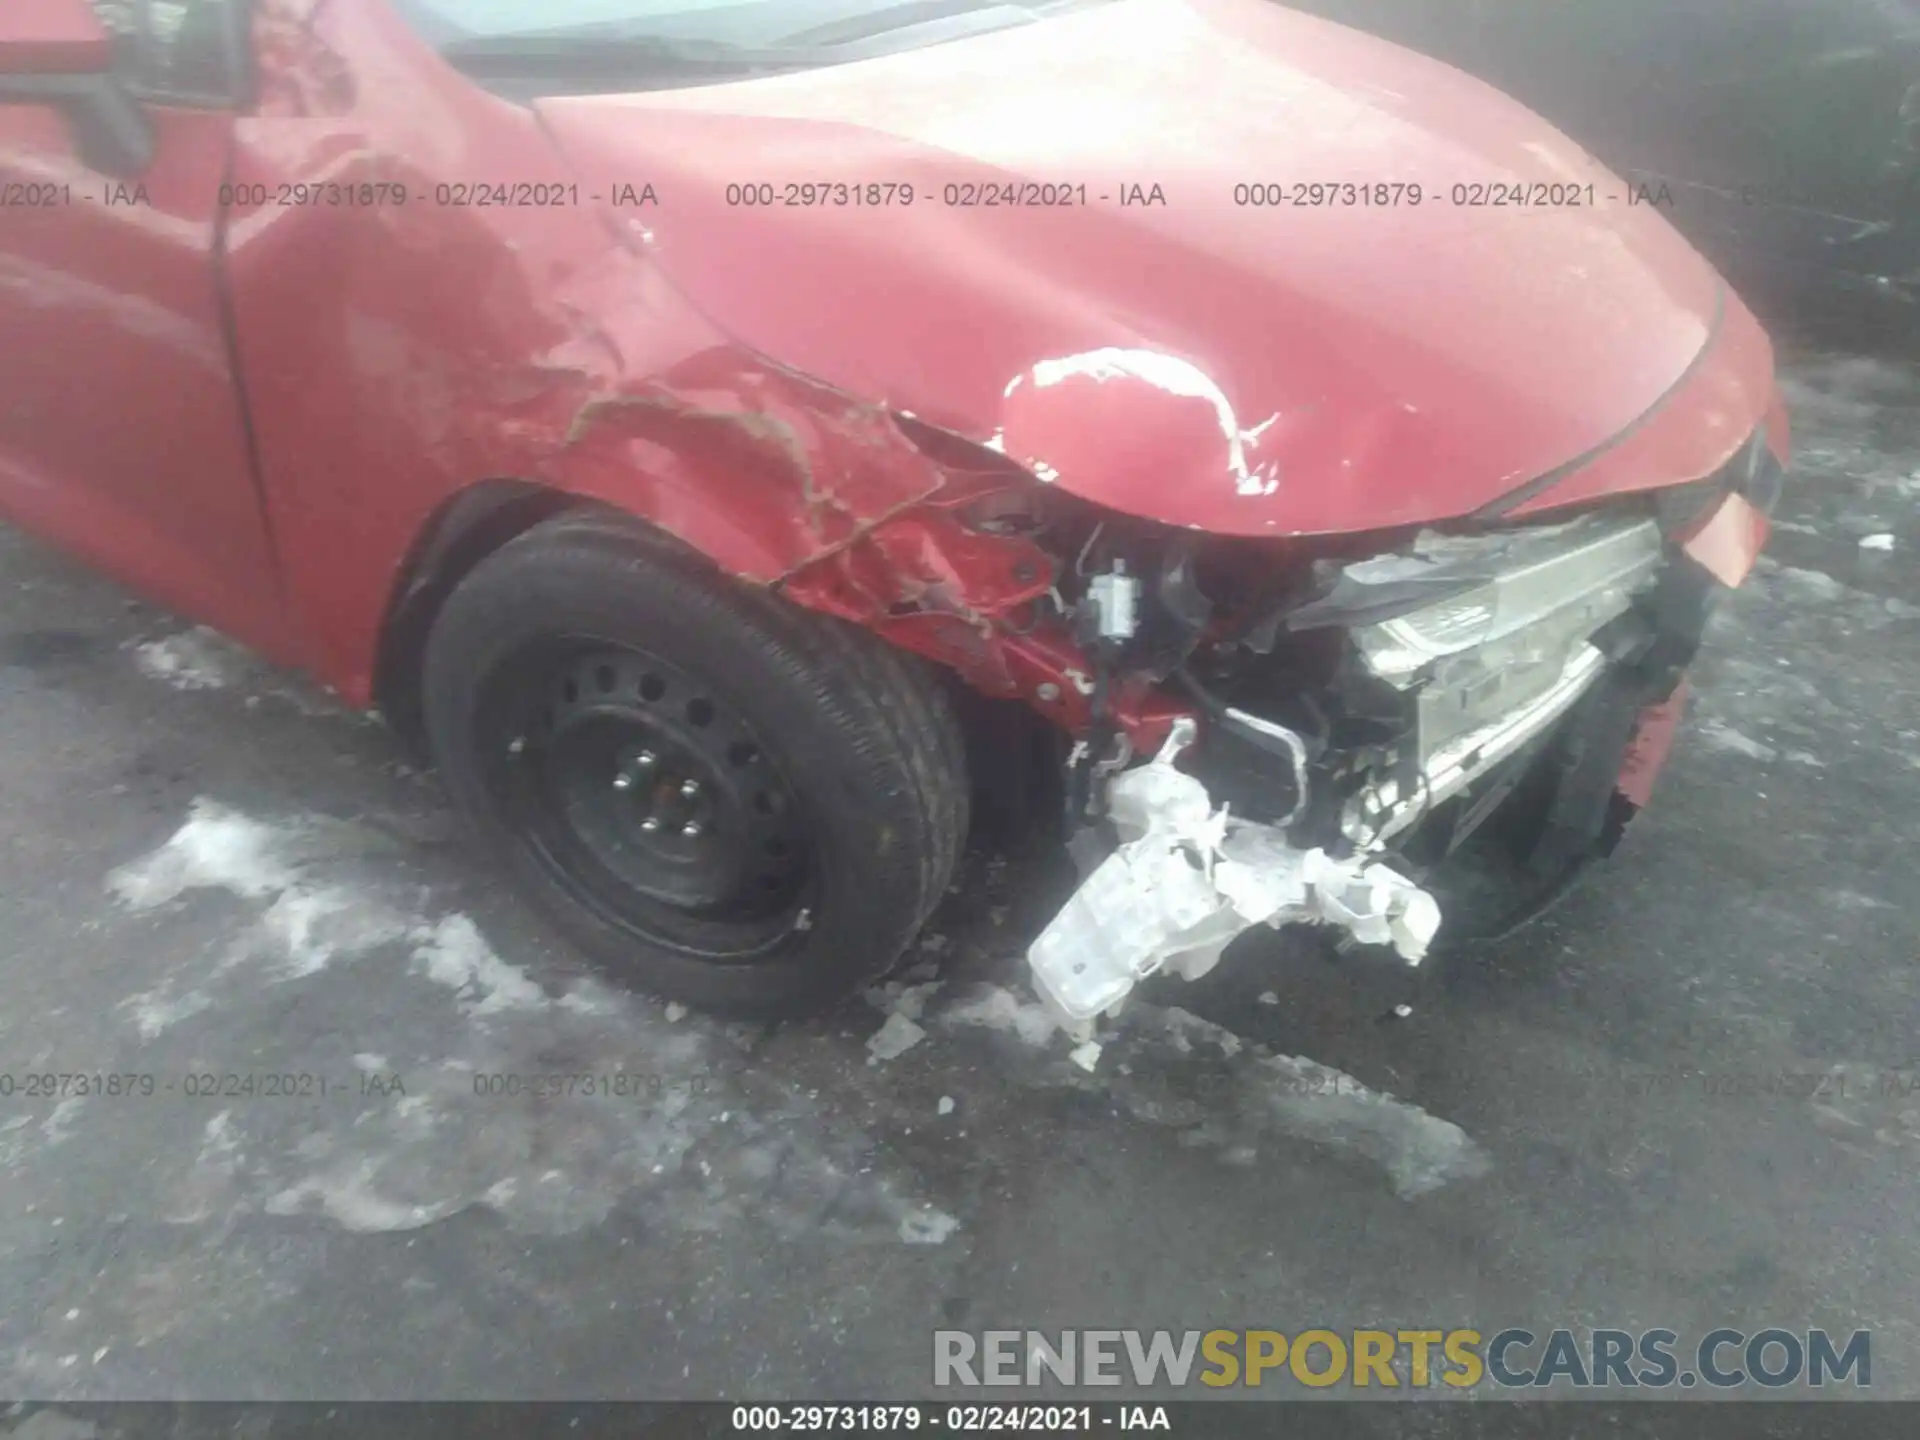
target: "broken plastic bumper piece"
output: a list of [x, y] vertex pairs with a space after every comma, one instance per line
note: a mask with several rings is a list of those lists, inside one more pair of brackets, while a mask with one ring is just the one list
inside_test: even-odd
[[1140, 980], [1164, 969], [1194, 980], [1213, 968], [1231, 941], [1254, 925], [1325, 924], [1340, 927], [1363, 943], [1390, 945], [1411, 964], [1422, 960], [1442, 918], [1434, 897], [1389, 867], [1360, 855], [1344, 860], [1290, 845], [1279, 827], [1240, 820], [1214, 805], [1203, 783], [1176, 768], [1173, 760], [1194, 739], [1194, 721], [1183, 718], [1153, 761], [1115, 776], [1108, 784], [1108, 810], [1123, 842], [1087, 878], [1030, 949], [1028, 957], [1038, 993], [1071, 1032], [1086, 1034], [1095, 1018], [1116, 1009]]

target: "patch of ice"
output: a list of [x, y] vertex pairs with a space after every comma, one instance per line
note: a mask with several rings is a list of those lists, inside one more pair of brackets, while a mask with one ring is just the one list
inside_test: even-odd
[[580, 1015], [608, 1015], [620, 1013], [622, 998], [602, 986], [591, 982], [576, 985], [561, 996], [555, 1003], [564, 1010]]
[[[311, 975], [343, 953], [356, 954], [397, 939], [405, 933], [405, 919], [361, 888], [302, 881], [302, 869], [311, 857], [311, 840], [300, 826], [263, 822], [203, 798], [192, 803], [187, 821], [152, 855], [116, 869], [108, 878], [109, 891], [132, 910], [150, 910], [196, 890], [223, 890], [240, 898], [272, 901], [221, 968], [251, 956], [277, 959], [289, 979]], [[146, 1010], [142, 1029], [162, 1028], [179, 1018], [163, 1002]]]
[[1716, 750], [1740, 755], [1763, 762], [1771, 762], [1777, 758], [1778, 753], [1773, 747], [1752, 739], [1718, 719], [1705, 719], [1696, 726], [1696, 731], [1704, 742]]
[[1818, 602], [1830, 602], [1842, 600], [1850, 594], [1849, 587], [1826, 573], [1788, 565], [1778, 565], [1770, 570], [1773, 577], [1788, 587], [1799, 592], [1803, 598]]
[[916, 1022], [922, 1019], [928, 1002], [942, 989], [942, 982], [936, 980], [915, 984], [898, 981], [890, 981], [881, 986], [869, 988], [865, 994], [867, 1002], [884, 1013], [896, 1013]]
[[237, 1147], [231, 1125], [231, 1110], [222, 1110], [210, 1119], [203, 1128], [203, 1140], [202, 1159], [229, 1157]]
[[1013, 1034], [1029, 1046], [1046, 1045], [1059, 1026], [1050, 1012], [1039, 1001], [1023, 1000], [1006, 988], [991, 984], [982, 985], [970, 998], [943, 1008], [935, 1018], [946, 1024], [981, 1027]]
[[1861, 549], [1870, 551], [1891, 552], [1895, 548], [1896, 540], [1893, 534], [1884, 531], [1863, 536], [1858, 543]]
[[237, 681], [246, 663], [245, 651], [210, 629], [198, 627], [162, 639], [138, 644], [131, 649], [135, 665], [145, 675], [181, 691], [201, 691], [227, 688]]
[[1890, 902], [1844, 888], [1829, 892], [1835, 904], [1843, 908], [1854, 909], [1877, 910], [1883, 909], [1890, 910], [1899, 908]]
[[345, 709], [327, 695], [275, 670], [244, 647], [213, 630], [199, 627], [158, 640], [124, 646], [137, 669], [145, 676], [182, 692], [206, 692], [247, 688], [246, 704], [253, 708], [269, 697], [309, 715], [351, 719], [355, 723], [373, 723], [370, 712]]
[[1492, 1167], [1489, 1156], [1458, 1125], [1434, 1116], [1419, 1107], [1367, 1087], [1349, 1074], [1304, 1058], [1276, 1054], [1256, 1062], [1266, 1073], [1265, 1097], [1274, 1127], [1294, 1136], [1359, 1154], [1383, 1167], [1401, 1198], [1415, 1198], [1455, 1181], [1480, 1177]]
[[951, 1096], [942, 1095], [939, 1099], [936, 1106], [937, 1114], [944, 1116], [952, 1113], [955, 1107], [955, 1103]]
[[[1225, 1156], [1250, 1152], [1260, 1132], [1271, 1131], [1357, 1155], [1381, 1167], [1401, 1198], [1413, 1198], [1452, 1182], [1476, 1178], [1491, 1169], [1490, 1157], [1459, 1126], [1434, 1116], [1417, 1105], [1374, 1090], [1350, 1074], [1307, 1058], [1269, 1053], [1220, 1026], [1185, 1012], [1141, 1005], [1109, 1044], [1128, 1046], [1128, 1059], [1106, 1081], [1106, 1088], [1137, 1117], [1152, 1123], [1180, 1126], [1191, 1143], [1211, 1144]], [[1206, 1060], [1219, 1068], [1228, 1088], [1210, 1085], [1203, 1100], [1194, 1099], [1187, 1084], [1167, 1081], [1194, 1062], [1196, 1041], [1203, 1039], [1219, 1052]]]
[[1101, 1043], [1095, 1040], [1088, 1040], [1073, 1048], [1069, 1053], [1068, 1059], [1090, 1074], [1095, 1072], [1103, 1047]]
[[245, 898], [261, 898], [295, 885], [298, 870], [282, 856], [290, 834], [285, 828], [258, 821], [203, 797], [192, 802], [186, 822], [152, 855], [119, 868], [108, 877], [108, 888], [121, 902], [137, 910], [151, 909], [194, 889], [223, 889]]
[[[865, 1244], [941, 1243], [958, 1222], [877, 1169], [872, 1141], [833, 1118], [776, 1074], [739, 1074], [713, 1046], [737, 1038], [731, 1029], [584, 982], [554, 1003], [526, 971], [497, 955], [469, 916], [429, 910], [430, 891], [392, 876], [391, 847], [359, 825], [308, 817], [270, 823], [202, 799], [166, 843], [108, 877], [109, 891], [130, 910], [146, 914], [193, 891], [221, 891], [249, 905], [204, 975], [171, 977], [164, 986], [125, 1003], [146, 1036], [195, 1009], [244, 1001], [261, 983], [242, 963], [269, 962], [268, 984], [313, 971], [316, 958], [365, 954], [380, 945], [408, 955], [421, 982], [396, 982], [397, 966], [366, 978], [384, 986], [431, 981], [484, 1023], [453, 1027], [448, 1051], [375, 1054], [372, 1031], [352, 1059], [363, 1074], [405, 1066], [406, 1092], [323, 1109], [296, 1138], [272, 1121], [274, 1107], [251, 1107], [218, 1117], [180, 1175], [156, 1177], [171, 1219], [186, 1225], [253, 1212], [316, 1216], [353, 1231], [412, 1230], [480, 1205], [522, 1232], [564, 1235], [601, 1223], [619, 1204], [638, 1204], [660, 1225], [689, 1232], [749, 1226]], [[560, 1086], [539, 1104], [473, 1085], [481, 1073], [550, 1074], [560, 1065], [594, 1082]], [[22, 1159], [26, 1144], [0, 1128], [0, 1164]], [[429, 1047], [437, 1027], [409, 1028]], [[51, 1121], [57, 1139], [71, 1109]]]
[[[462, 995], [471, 1014], [544, 1005], [546, 996], [532, 980], [494, 955], [472, 921], [460, 913], [425, 922], [391, 902], [377, 885], [349, 883], [314, 873], [320, 862], [341, 857], [328, 849], [327, 825], [302, 821], [266, 822], [202, 797], [191, 804], [186, 821], [153, 854], [115, 869], [107, 879], [108, 891], [131, 910], [148, 911], [201, 889], [269, 902], [216, 969], [216, 974], [250, 958], [273, 961], [282, 980], [310, 977], [340, 957], [356, 957], [392, 943], [411, 942], [416, 969]], [[177, 999], [161, 991], [122, 1001], [147, 1039], [212, 1002], [197, 990]]]
[[158, 991], [139, 994], [120, 1002], [120, 1008], [130, 1011], [136, 1028], [142, 1039], [153, 1039], [178, 1022], [209, 1008], [213, 1002], [203, 991], [194, 990], [177, 997], [170, 997]]
[[70, 1135], [72, 1122], [85, 1107], [85, 1097], [69, 1096], [59, 1101], [41, 1124], [41, 1134], [46, 1145], [51, 1146], [62, 1144]]
[[201, 1223], [233, 1203], [233, 1185], [241, 1169], [242, 1159], [239, 1130], [232, 1120], [232, 1110], [221, 1110], [203, 1126], [202, 1144], [191, 1167], [174, 1188], [171, 1204], [165, 1217], [169, 1224], [187, 1225]]
[[1193, 1041], [1198, 1040], [1215, 1045], [1225, 1058], [1231, 1059], [1243, 1050], [1243, 1042], [1239, 1036], [1222, 1026], [1204, 1019], [1180, 1007], [1168, 1006], [1153, 1012], [1174, 1048], [1183, 1055], [1193, 1053]]
[[254, 947], [276, 960], [282, 978], [302, 978], [318, 972], [342, 955], [356, 956], [402, 938], [408, 932], [405, 918], [361, 889], [330, 885], [311, 887], [292, 886], [280, 894], [258, 919]]
[[943, 1244], [958, 1228], [958, 1221], [950, 1214], [931, 1206], [923, 1206], [902, 1216], [897, 1227], [900, 1238], [907, 1244]]
[[458, 992], [469, 1014], [488, 1015], [511, 1009], [540, 1009], [548, 1003], [544, 990], [522, 970], [498, 958], [469, 916], [455, 913], [414, 932], [413, 962], [427, 977]]
[[1860, 403], [1862, 418], [1870, 418], [1877, 413], [1877, 402], [1902, 396], [1920, 386], [1920, 376], [1908, 368], [1870, 355], [1831, 355], [1796, 361], [1781, 382], [1782, 391], [1793, 405], [1812, 408], [1824, 401]]
[[925, 1039], [926, 1030], [900, 1012], [889, 1013], [883, 1024], [866, 1042], [871, 1064], [893, 1060]]
[[31, 1124], [32, 1117], [28, 1115], [18, 1115], [0, 1123], [0, 1167], [11, 1171], [23, 1160], [27, 1152], [27, 1144], [21, 1133]]
[[463, 1207], [463, 1202], [453, 1200], [421, 1205], [382, 1197], [373, 1186], [378, 1167], [375, 1161], [367, 1158], [348, 1171], [304, 1180], [269, 1197], [262, 1206], [269, 1215], [293, 1216], [318, 1210], [346, 1230], [357, 1232], [387, 1232], [421, 1228]]

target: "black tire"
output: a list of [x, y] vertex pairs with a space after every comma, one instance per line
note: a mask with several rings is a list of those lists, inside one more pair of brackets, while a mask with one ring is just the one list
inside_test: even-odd
[[944, 893], [967, 830], [969, 793], [963, 738], [931, 667], [859, 629], [731, 579], [671, 540], [614, 517], [571, 514], [539, 524], [485, 559], [448, 597], [430, 632], [422, 691], [428, 738], [444, 784], [482, 841], [598, 969], [620, 983], [721, 1014], [768, 1019], [822, 1008], [891, 967]]

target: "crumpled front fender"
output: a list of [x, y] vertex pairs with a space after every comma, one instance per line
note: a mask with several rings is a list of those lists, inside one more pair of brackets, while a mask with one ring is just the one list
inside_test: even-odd
[[[640, 254], [601, 266], [564, 296], [563, 309], [594, 320], [539, 357], [539, 370], [564, 379], [566, 423], [537, 472], [555, 487], [635, 513], [685, 542], [740, 579], [776, 587], [801, 604], [851, 620], [954, 668], [978, 688], [997, 695], [1029, 694], [1055, 675], [1053, 660], [1080, 661], [1064, 637], [1019, 634], [1001, 623], [1047, 593], [1054, 583], [1053, 560], [1028, 539], [972, 530], [955, 512], [968, 501], [1025, 479], [1010, 468], [998, 474], [953, 471], [924, 452], [893, 413], [781, 365], [721, 336], [679, 298]], [[682, 306], [677, 332], [708, 341], [660, 368], [630, 363], [657, 337], [664, 309]]]

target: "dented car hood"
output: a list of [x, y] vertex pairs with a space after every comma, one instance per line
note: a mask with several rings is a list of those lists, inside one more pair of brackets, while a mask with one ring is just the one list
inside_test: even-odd
[[[1659, 212], [1537, 116], [1468, 76], [1369, 36], [1254, 0], [1119, 0], [1077, 14], [877, 59], [736, 83], [538, 101], [544, 125], [678, 289], [740, 343], [857, 396], [1004, 450], [1043, 480], [1119, 510], [1216, 533], [1265, 535], [1369, 529], [1556, 504], [1708, 474], [1763, 420], [1773, 392], [1771, 355], [1760, 327]], [[1305, 204], [1245, 205], [1248, 184], [1308, 189]], [[652, 185], [657, 205], [615, 205], [618, 185]]]

